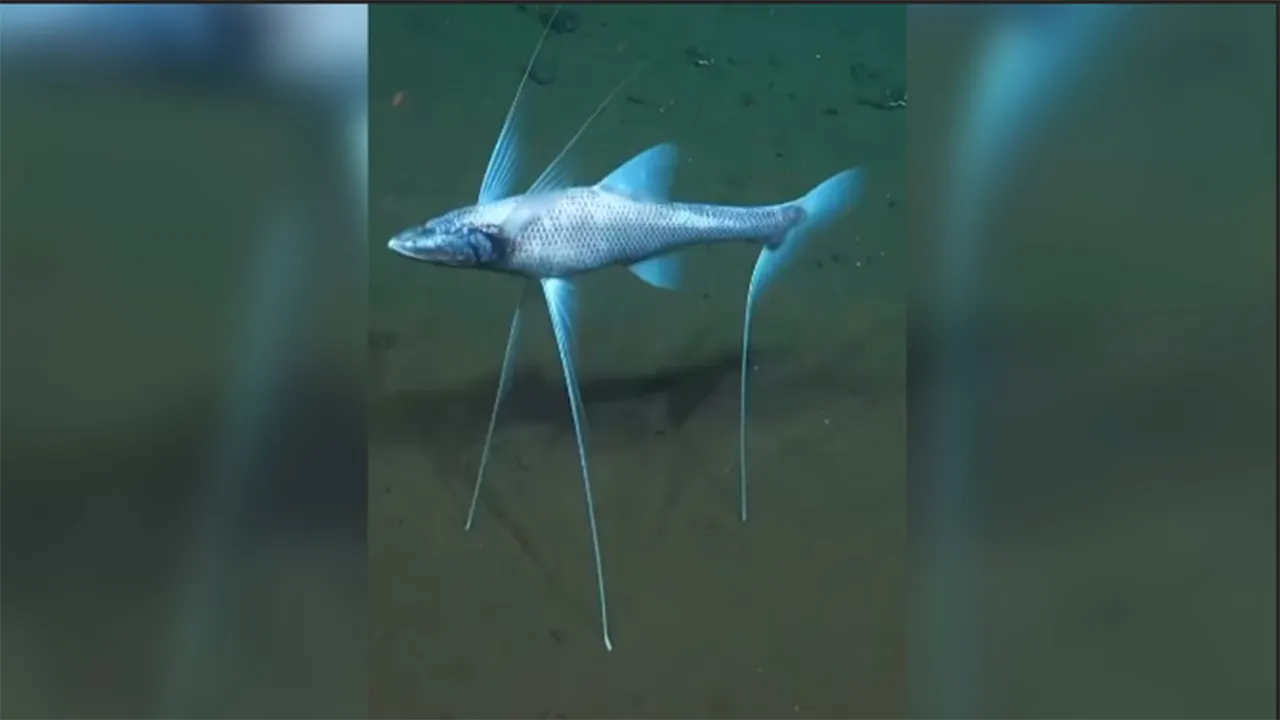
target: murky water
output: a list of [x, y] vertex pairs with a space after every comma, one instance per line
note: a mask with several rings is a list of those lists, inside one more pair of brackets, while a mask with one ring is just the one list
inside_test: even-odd
[[613, 85], [645, 57], [649, 66], [579, 142], [578, 183], [591, 183], [649, 144], [674, 140], [683, 155], [674, 198], [746, 204], [790, 199], [844, 166], [860, 165], [869, 173], [869, 187], [856, 214], [812, 242], [764, 300], [756, 318], [750, 458], [752, 519], [737, 522], [737, 389], [742, 303], [756, 249], [746, 245], [690, 250], [687, 287], [666, 294], [615, 268], [581, 282], [580, 368], [590, 432], [589, 452], [616, 650], [607, 656], [600, 644], [588, 531], [567, 403], [544, 311], [535, 305], [510, 399], [502, 412], [475, 529], [462, 531], [507, 329], [521, 280], [414, 264], [385, 251], [385, 238], [405, 226], [473, 201], [492, 143], [544, 20], [534, 7], [373, 8], [371, 44], [371, 177], [370, 322], [374, 346], [370, 433], [371, 704], [377, 716], [890, 716], [902, 713], [905, 687], [905, 305], [903, 297], [905, 113], [881, 101], [900, 91], [906, 73], [902, 8], [709, 6], [574, 7], [558, 18], [536, 72], [525, 170], [530, 183]]

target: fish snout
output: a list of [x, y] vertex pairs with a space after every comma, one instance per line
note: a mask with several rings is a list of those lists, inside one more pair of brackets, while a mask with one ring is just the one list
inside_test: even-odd
[[388, 241], [387, 245], [390, 250], [400, 255], [413, 259], [423, 261], [434, 261], [440, 253], [440, 242], [422, 226], [416, 226], [398, 233]]
[[390, 239], [387, 244], [388, 249], [398, 254], [410, 257], [413, 257], [413, 244], [408, 232], [398, 234]]
[[482, 232], [472, 228], [454, 227], [444, 230], [429, 223], [425, 226], [420, 226], [403, 231], [388, 241], [388, 248], [401, 255], [415, 260], [453, 267], [478, 267], [496, 258], [492, 241]]

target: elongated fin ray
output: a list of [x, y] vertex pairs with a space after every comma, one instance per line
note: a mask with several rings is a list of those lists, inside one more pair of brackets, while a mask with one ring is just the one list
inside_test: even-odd
[[509, 387], [509, 381], [515, 365], [514, 360], [521, 333], [522, 323], [522, 309], [533, 286], [532, 281], [526, 285], [518, 302], [512, 318], [500, 372], [498, 385], [484, 442], [475, 484], [465, 526], [465, 530], [470, 530], [473, 524], [481, 486], [488, 460], [500, 406]]
[[798, 222], [784, 233], [779, 241], [762, 249], [752, 274], [745, 302], [740, 393], [739, 460], [740, 488], [740, 518], [744, 523], [747, 518], [747, 480], [746, 459], [748, 398], [750, 361], [749, 356], [751, 323], [756, 301], [782, 268], [786, 267], [805, 242], [814, 232], [827, 226], [853, 207], [861, 195], [864, 182], [863, 173], [860, 169], [851, 169], [839, 173], [825, 180], [792, 204], [803, 211]]
[[607, 650], [613, 650], [609, 630], [604, 577], [592, 491], [587, 465], [585, 419], [575, 367], [575, 325], [576, 293], [571, 281], [558, 278], [549, 278], [541, 281], [547, 304], [563, 369], [576, 438], [594, 555], [603, 641]]
[[527, 192], [532, 194], [564, 189], [572, 185], [572, 164], [567, 155], [593, 121], [607, 108], [622, 89], [637, 76], [644, 66], [643, 61], [608, 94], [580, 127], [560, 152], [533, 184]]
[[748, 289], [745, 306], [741, 357], [740, 392], [739, 464], [740, 486], [740, 521], [747, 522], [747, 492], [746, 449], [749, 379], [749, 373], [751, 366], [749, 357], [751, 325], [755, 301], [757, 296], [753, 287]]
[[520, 129], [521, 101], [529, 76], [529, 71], [541, 50], [560, 10], [557, 5], [538, 42], [526, 67], [497, 139], [482, 181], [478, 198], [480, 204], [490, 203], [512, 195], [520, 161]]

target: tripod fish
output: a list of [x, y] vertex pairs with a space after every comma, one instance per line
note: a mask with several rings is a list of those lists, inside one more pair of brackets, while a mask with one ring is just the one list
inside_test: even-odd
[[[602, 562], [586, 455], [585, 418], [575, 367], [575, 276], [612, 266], [625, 266], [640, 279], [658, 288], [675, 289], [681, 282], [680, 260], [672, 253], [692, 245], [747, 240], [764, 244], [751, 278], [745, 305], [739, 454], [741, 519], [746, 520], [745, 432], [747, 387], [747, 359], [752, 311], [757, 298], [806, 237], [850, 208], [860, 192], [863, 173], [855, 168], [835, 174], [797, 200], [767, 206], [747, 207], [671, 202], [667, 196], [678, 158], [674, 144], [659, 144], [639, 154], [592, 186], [573, 185], [565, 157], [582, 133], [622, 88], [621, 84], [609, 94], [532, 186], [523, 195], [512, 191], [519, 155], [519, 115], [527, 74], [518, 87], [485, 172], [477, 202], [398, 233], [387, 244], [392, 251], [412, 259], [443, 266], [496, 271], [529, 279], [511, 322], [498, 385], [466, 523], [468, 531], [472, 525], [500, 405], [508, 386], [521, 327], [521, 308], [535, 286], [545, 296], [565, 380], [574, 427], [595, 563], [601, 628], [605, 647], [612, 651]], [[546, 38], [545, 31], [534, 50], [535, 59]]]

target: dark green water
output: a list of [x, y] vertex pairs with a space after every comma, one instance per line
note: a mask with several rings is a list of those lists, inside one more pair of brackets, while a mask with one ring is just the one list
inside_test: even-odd
[[494, 139], [542, 24], [536, 7], [371, 7], [371, 209], [369, 321], [373, 342], [369, 463], [370, 701], [374, 716], [603, 716], [811, 717], [894, 716], [904, 713], [906, 652], [905, 184], [905, 111], [885, 106], [905, 84], [905, 10], [899, 7], [775, 6], [575, 6], [560, 18], [536, 67], [524, 170], [530, 183], [613, 86], [646, 57], [647, 68], [578, 143], [577, 181], [589, 184], [654, 142], [675, 141], [683, 151], [675, 198], [751, 205], [796, 197], [844, 166], [865, 167], [870, 181], [858, 213], [811, 242], [757, 311], [750, 454], [752, 519], [737, 521], [737, 385], [742, 303], [756, 249], [746, 245], [692, 250], [687, 288], [673, 294], [654, 290], [619, 269], [597, 273], [581, 282], [580, 364], [615, 649], [607, 655], [600, 644], [589, 538], [567, 405], [544, 312], [538, 306], [524, 338], [519, 372], [500, 421], [475, 529], [462, 531], [518, 280], [414, 264], [384, 250], [394, 231], [473, 201]]
[[[751, 203], [795, 197], [843, 166], [864, 165], [872, 185], [858, 214], [815, 240], [758, 309], [750, 524], [736, 520], [736, 388], [741, 301], [754, 252], [743, 245], [692, 253], [688, 288], [658, 292], [620, 270], [585, 278], [581, 357], [615, 645], [612, 656], [600, 648], [589, 541], [563, 390], [544, 319], [534, 306], [514, 393], [505, 407], [475, 532], [461, 532], [505, 331], [519, 287], [509, 279], [430, 269], [389, 255], [383, 240], [403, 226], [471, 201], [521, 67], [541, 28], [533, 10], [380, 7], [374, 11], [373, 227], [364, 239], [334, 107], [239, 79], [25, 68], [7, 59], [0, 71], [1, 351], [0, 715], [7, 717], [160, 717], [573, 716], [1275, 717], [1276, 191], [1274, 6], [1145, 5], [1111, 47], [1050, 84], [1056, 107], [986, 198], [978, 312], [964, 338], [939, 339], [940, 268], [953, 193], [947, 165], [991, 35], [1008, 19], [1046, 42], [1071, 8], [910, 8], [910, 171], [902, 170], [906, 112], [874, 109], [902, 89], [902, 18], [885, 7], [575, 7], [578, 22], [552, 38], [533, 89], [528, 177], [550, 160], [604, 94], [644, 56], [652, 63], [583, 140], [577, 166], [588, 183], [660, 140], [681, 143], [680, 199]], [[981, 351], [968, 372], [930, 379], [967, 342]], [[296, 232], [289, 262], [261, 268], [280, 231]], [[280, 351], [274, 371], [250, 373], [253, 346]], [[929, 442], [939, 420], [952, 422], [950, 449]], [[957, 394], [971, 398], [964, 412], [941, 412]]]

